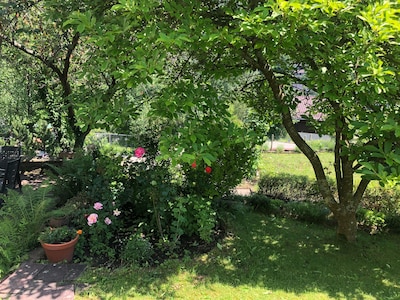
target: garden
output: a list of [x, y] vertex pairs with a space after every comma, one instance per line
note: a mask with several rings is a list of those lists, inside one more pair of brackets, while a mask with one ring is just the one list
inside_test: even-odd
[[[205, 1], [61, 0], [19, 1], [7, 0], [1, 2], [0, 25], [0, 144], [22, 148], [21, 165], [39, 158], [46, 181], [35, 187], [24, 186], [21, 193], [10, 189], [1, 197], [0, 222], [0, 276], [4, 277], [26, 259], [30, 250], [42, 246], [50, 263], [77, 262], [89, 266], [81, 279], [77, 297], [84, 299], [114, 299], [140, 297], [144, 299], [198, 298], [243, 299], [399, 299], [399, 259], [394, 249], [398, 249], [400, 160], [399, 50], [400, 12], [398, 3], [384, 0], [379, 2], [298, 0], [288, 1]], [[286, 153], [282, 147], [272, 154], [272, 142], [294, 142], [295, 153]], [[252, 193], [245, 197], [233, 193], [238, 186], [251, 187]], [[310, 135], [333, 138], [328, 142], [308, 140]], [[57, 258], [64, 248], [74, 251]], [[118, 140], [112, 143], [110, 133]]]
[[[52, 238], [60, 242], [62, 238], [73, 239], [80, 233], [71, 261], [87, 264], [87, 269], [78, 281], [76, 299], [170, 299], [180, 298], [191, 299], [212, 297], [218, 299], [306, 299], [397, 299], [400, 261], [397, 254], [400, 217], [399, 191], [375, 186], [367, 193], [357, 215], [360, 229], [356, 243], [350, 244], [336, 236], [335, 223], [329, 211], [318, 198], [311, 168], [302, 153], [281, 153], [261, 152], [258, 164], [261, 178], [252, 177], [241, 184], [252, 184], [253, 195], [241, 196], [228, 192], [210, 202], [194, 193], [201, 187], [186, 186], [182, 176], [151, 161], [151, 149], [142, 147], [130, 148], [106, 145], [97, 147], [94, 152], [83, 153], [48, 172], [49, 180], [35, 190], [26, 185], [22, 194], [11, 192], [1, 210], [1, 271], [4, 276], [26, 258], [27, 253], [35, 247], [40, 247], [40, 240]], [[196, 179], [209, 180], [212, 173], [196, 165], [188, 165], [187, 172], [198, 171]], [[49, 221], [61, 218], [67, 223], [49, 225]], [[320, 153], [328, 160], [333, 158], [332, 152]], [[290, 173], [276, 172], [277, 167]], [[51, 235], [57, 230], [62, 233], [57, 236]], [[378, 196], [380, 207], [376, 206]]]

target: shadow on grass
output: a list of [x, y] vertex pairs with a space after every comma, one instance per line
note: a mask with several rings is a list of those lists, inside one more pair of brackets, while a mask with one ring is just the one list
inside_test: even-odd
[[247, 213], [236, 219], [232, 226], [232, 236], [225, 241], [222, 249], [215, 250], [209, 254], [197, 268], [198, 272], [209, 278], [210, 282], [217, 282], [235, 286], [246, 285], [262, 287], [271, 291], [280, 290], [299, 295], [310, 292], [320, 292], [328, 295], [333, 298], [358, 299], [365, 299], [366, 294], [377, 299], [400, 299], [400, 257], [399, 253], [400, 243], [398, 235], [389, 235], [373, 236], [360, 232], [358, 240], [354, 245], [336, 238], [335, 229], [318, 225], [314, 225], [287, 219], [277, 219], [263, 215], [251, 213]]
[[[274, 218], [268, 216], [247, 212], [240, 215], [231, 223], [229, 234], [217, 247], [207, 254], [191, 259], [168, 261], [157, 268], [121, 269], [109, 276], [100, 276], [92, 275], [99, 290], [92, 290], [98, 296], [94, 299], [110, 298], [99, 295], [106, 290], [108, 295], [112, 294], [115, 299], [147, 295], [159, 299], [181, 298], [186, 290], [201, 289], [203, 294], [212, 291], [205, 298], [215, 298], [215, 290], [225, 285], [232, 289], [256, 289], [273, 294], [278, 291], [294, 295], [291, 299], [309, 299], [307, 295], [320, 293], [327, 296], [323, 299], [400, 299], [400, 254], [399, 256], [400, 240], [398, 235], [389, 235], [373, 236], [360, 232], [357, 243], [349, 244], [336, 238], [334, 228], [309, 224], [288, 219]], [[185, 299], [195, 299], [192, 294]], [[320, 299], [316, 296], [310, 299]], [[224, 295], [223, 299], [229, 299]], [[242, 299], [238, 296], [234, 299]]]

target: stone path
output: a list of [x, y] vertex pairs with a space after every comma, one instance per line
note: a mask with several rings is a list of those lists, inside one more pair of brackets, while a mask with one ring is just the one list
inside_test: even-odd
[[16, 300], [41, 299], [45, 300], [50, 299], [74, 299], [74, 291], [75, 289], [73, 281], [84, 271], [86, 265], [78, 264], [42, 264], [27, 262], [20, 265], [21, 267], [0, 283], [0, 298], [5, 299]]
[[81, 274], [85, 269], [85, 264], [68, 264], [34, 263], [32, 257], [30, 260], [21, 264], [19, 268], [0, 283], [0, 299], [19, 300], [28, 300], [39, 299], [43, 300], [58, 299], [74, 299], [75, 286], [74, 282]]

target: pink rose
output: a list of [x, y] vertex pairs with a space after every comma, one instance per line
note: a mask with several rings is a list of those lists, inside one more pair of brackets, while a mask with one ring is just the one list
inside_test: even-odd
[[87, 222], [89, 226], [91, 226], [96, 223], [97, 223], [98, 217], [99, 216], [95, 213], [90, 214], [87, 218]]
[[112, 222], [110, 218], [106, 217], [104, 221], [106, 225], [110, 225]]
[[99, 202], [96, 202], [93, 207], [94, 207], [95, 210], [99, 210], [103, 209], [103, 204]]
[[143, 157], [143, 156], [145, 153], [146, 152], [144, 148], [140, 147], [138, 147], [137, 149], [136, 147], [135, 154], [134, 153], [135, 157], [139, 158]]

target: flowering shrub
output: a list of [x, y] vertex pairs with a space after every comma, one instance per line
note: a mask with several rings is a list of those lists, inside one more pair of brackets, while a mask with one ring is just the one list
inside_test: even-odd
[[[107, 225], [111, 225], [113, 222], [110, 217], [118, 217], [121, 213], [118, 208], [115, 207], [115, 202], [112, 202], [112, 207], [114, 208], [112, 211], [112, 215], [110, 214], [105, 216], [103, 222]], [[90, 226], [94, 225], [94, 224], [98, 223], [99, 219], [99, 214], [97, 213], [92, 213], [87, 216], [87, 224]], [[95, 204], [94, 202], [93, 208], [97, 211], [102, 211], [104, 207], [102, 203], [100, 202], [96, 202]]]
[[85, 214], [86, 220], [86, 226], [88, 227], [85, 231], [87, 232], [86, 239], [89, 252], [97, 256], [101, 255], [110, 258], [114, 258], [116, 253], [113, 245], [118, 238], [118, 233], [121, 229], [122, 224], [119, 219], [121, 213], [115, 201], [107, 201], [103, 202], [97, 201], [92, 206], [91, 211]]
[[120, 248], [122, 248], [121, 241], [126, 240], [123, 236], [133, 234], [127, 228], [134, 228], [133, 223], [134, 217], [134, 207], [128, 205], [131, 201], [133, 191], [129, 188], [130, 182], [127, 175], [127, 170], [132, 164], [144, 166], [146, 149], [139, 147], [134, 150], [134, 159], [123, 159], [113, 154], [111, 158], [98, 152], [93, 154], [93, 161], [91, 165], [92, 172], [88, 173], [92, 176], [89, 178], [85, 178], [85, 182], [90, 182], [85, 189], [84, 196], [80, 196], [77, 204], [74, 204], [77, 208], [73, 222], [77, 226], [82, 226], [86, 228], [82, 237], [82, 241], [76, 252], [81, 259], [96, 258], [100, 258], [108, 260], [117, 258], [119, 254]]
[[[106, 154], [100, 149], [83, 158], [84, 168], [79, 168], [80, 164], [77, 160], [73, 164], [76, 169], [68, 168], [69, 174], [64, 173], [58, 181], [61, 186], [66, 179], [72, 192], [82, 194], [77, 198], [76, 210], [72, 223], [75, 227], [84, 228], [84, 233], [75, 252], [77, 256], [83, 260], [100, 258], [106, 260], [121, 260], [122, 251], [133, 247], [133, 245], [125, 247], [125, 243], [129, 240], [134, 244], [141, 242], [127, 238], [139, 232], [144, 234], [146, 240], [178, 242], [183, 237], [199, 237], [206, 241], [211, 241], [213, 230], [218, 221], [213, 202], [215, 198], [226, 192], [228, 188], [238, 180], [237, 172], [242, 175], [248, 164], [242, 169], [239, 165], [249, 158], [236, 148], [225, 152], [224, 156], [212, 162], [206, 162], [201, 159], [194, 159], [187, 163], [173, 166], [169, 160], [156, 160], [157, 150], [139, 147], [123, 155], [109, 150]], [[92, 160], [89, 164], [87, 156]]]

